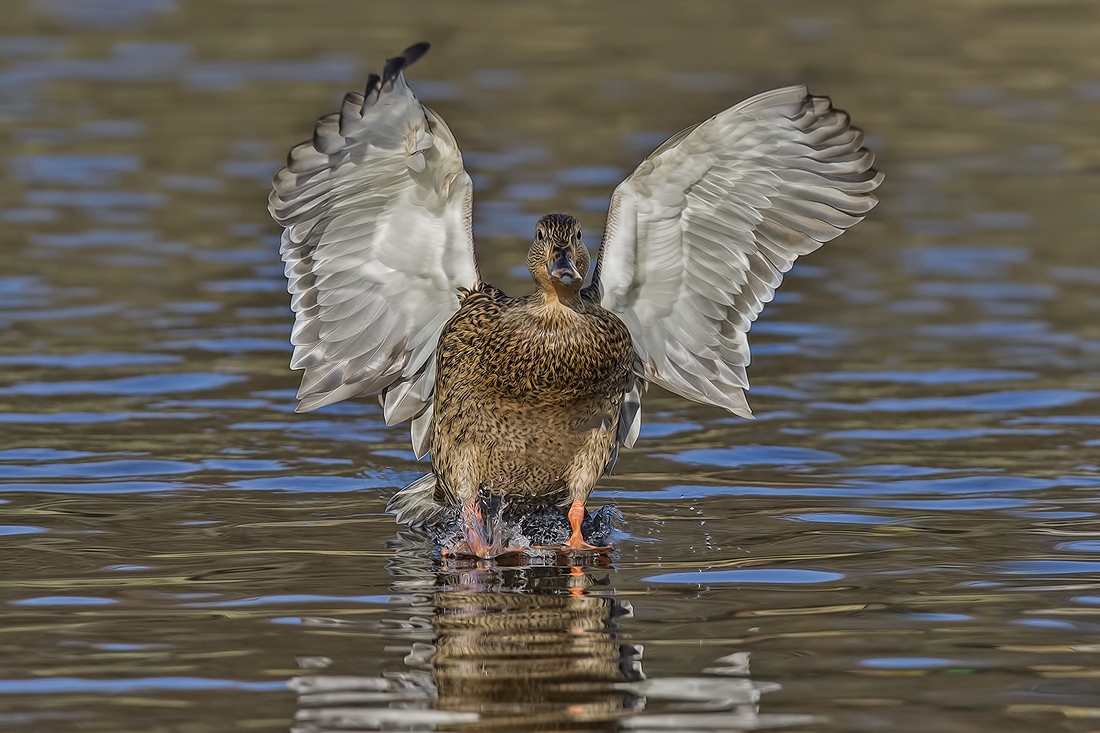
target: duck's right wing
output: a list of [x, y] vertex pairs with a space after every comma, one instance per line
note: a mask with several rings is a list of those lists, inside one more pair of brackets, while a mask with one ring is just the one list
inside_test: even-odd
[[472, 185], [454, 137], [441, 118], [420, 103], [405, 82], [401, 70], [426, 52], [428, 44], [417, 44], [387, 63], [382, 78], [371, 74], [365, 94], [347, 93], [340, 112], [319, 119], [313, 139], [291, 149], [287, 165], [276, 175], [268, 209], [284, 230], [281, 248], [295, 315], [291, 368], [305, 370], [298, 394], [300, 413], [353, 397], [381, 392], [386, 421], [391, 424], [415, 417], [412, 440], [419, 456], [427, 449], [434, 375], [434, 353], [441, 329], [459, 307], [459, 287], [472, 288], [479, 282], [471, 228]]

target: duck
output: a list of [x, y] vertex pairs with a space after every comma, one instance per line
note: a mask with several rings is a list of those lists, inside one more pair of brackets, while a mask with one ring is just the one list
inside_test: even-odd
[[476, 258], [472, 223], [473, 185], [454, 135], [440, 116], [417, 99], [403, 72], [429, 50], [429, 43], [417, 43], [386, 62], [381, 74], [369, 74], [364, 92], [347, 92], [338, 111], [319, 118], [312, 138], [292, 148], [273, 182], [268, 211], [283, 229], [280, 248], [294, 315], [290, 369], [303, 371], [296, 410], [303, 413], [348, 399], [377, 395], [387, 425], [409, 422], [413, 451], [419, 460], [430, 453], [431, 471], [397, 492], [387, 506], [401, 525], [427, 526], [456, 511], [460, 527], [448, 552], [486, 558], [505, 552], [482, 510], [487, 501], [566, 507], [571, 532], [561, 551], [607, 551], [586, 542], [582, 530], [588, 496], [640, 434], [642, 395], [650, 384], [741, 417], [753, 417], [746, 398], [750, 327], [798, 256], [809, 254], [862, 220], [878, 201], [874, 193], [883, 179], [859, 129], [827, 97], [811, 95], [803, 85], [760, 93], [670, 137], [645, 158], [612, 194], [601, 244], [593, 262], [575, 216], [553, 212], [539, 218], [526, 259], [534, 291], [514, 297], [482, 279]]

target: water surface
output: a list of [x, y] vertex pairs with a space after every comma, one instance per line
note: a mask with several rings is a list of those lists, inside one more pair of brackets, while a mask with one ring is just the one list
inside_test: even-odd
[[[0, 725], [14, 730], [147, 731], [521, 730], [1094, 731], [1100, 712], [1100, 263], [1095, 232], [1100, 221], [1100, 69], [1095, 65], [1098, 7], [1086, 2], [681, 3], [589, 4], [216, 2], [212, 0], [19, 0], [0, 29], [0, 436], [0, 621], [5, 663], [0, 679]], [[420, 39], [434, 48], [409, 74], [414, 88], [450, 122], [476, 186], [475, 226], [483, 272], [495, 283], [520, 292], [526, 244], [538, 215], [559, 210], [578, 214], [594, 249], [613, 185], [666, 136], [764, 88], [804, 81], [854, 115], [887, 174], [879, 207], [857, 228], [798, 264], [752, 331], [752, 422], [651, 390], [640, 440], [593, 498], [623, 512], [615, 553], [601, 563], [466, 566], [433, 562], [422, 537], [400, 532], [383, 510], [389, 495], [419, 474], [404, 427], [388, 427], [369, 399], [295, 415], [296, 377], [288, 371], [290, 312], [265, 192], [286, 150], [387, 56]]]

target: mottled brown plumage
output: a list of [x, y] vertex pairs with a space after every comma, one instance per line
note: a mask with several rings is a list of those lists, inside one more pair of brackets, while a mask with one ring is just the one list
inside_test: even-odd
[[[527, 262], [538, 289], [527, 297], [513, 298], [486, 283], [462, 292], [459, 309], [442, 330], [436, 353], [432, 465], [437, 479], [433, 499], [442, 504], [469, 504], [477, 501], [481, 492], [512, 498], [584, 502], [611, 462], [624, 393], [630, 380], [634, 356], [629, 331], [619, 318], [599, 305], [595, 291], [581, 288], [589, 257], [581, 240], [579, 223], [571, 216], [553, 213], [540, 219]], [[554, 264], [575, 261], [575, 273], [553, 278]]]

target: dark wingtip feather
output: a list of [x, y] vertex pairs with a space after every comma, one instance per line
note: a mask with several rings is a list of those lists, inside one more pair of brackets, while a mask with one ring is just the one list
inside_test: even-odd
[[403, 51], [402, 55], [406, 60], [406, 65], [410, 65], [423, 56], [430, 48], [430, 44], [427, 42], [420, 42], [413, 45]]
[[413, 45], [403, 51], [401, 55], [387, 60], [382, 77], [382, 84], [386, 84], [392, 81], [405, 68], [411, 65], [425, 54], [430, 49], [430, 44], [426, 42], [422, 42]]
[[380, 78], [377, 74], [371, 73], [368, 78], [365, 88], [364, 97], [369, 97], [371, 93], [376, 89], [380, 81]]

